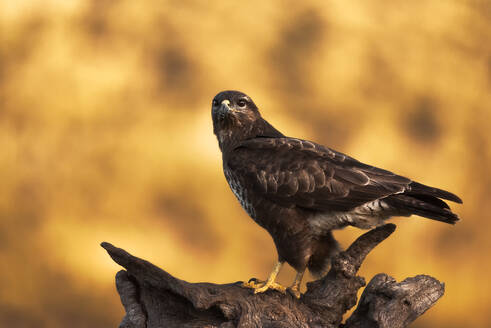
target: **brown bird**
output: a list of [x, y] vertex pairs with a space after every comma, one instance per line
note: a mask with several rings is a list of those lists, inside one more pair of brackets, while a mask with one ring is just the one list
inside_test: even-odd
[[244, 285], [255, 289], [256, 294], [272, 288], [284, 291], [284, 287], [275, 282], [276, 277], [285, 261], [298, 272], [290, 290], [295, 296], [300, 297], [300, 283], [307, 267], [314, 276], [321, 276], [327, 272], [331, 258], [341, 250], [332, 233], [332, 229], [340, 229], [349, 225], [364, 229], [368, 229], [382, 224], [392, 216], [407, 216], [416, 215], [451, 224], [459, 220], [442, 199], [463, 203], [459, 197], [447, 191], [427, 186], [379, 168], [362, 163], [344, 154], [310, 141], [285, 136], [262, 118], [254, 102], [244, 93], [236, 91], [222, 91], [215, 96], [212, 103], [213, 128], [222, 154], [224, 174], [229, 185], [242, 206], [252, 219], [269, 232], [273, 239], [278, 253], [278, 260], [266, 282], [249, 282]]

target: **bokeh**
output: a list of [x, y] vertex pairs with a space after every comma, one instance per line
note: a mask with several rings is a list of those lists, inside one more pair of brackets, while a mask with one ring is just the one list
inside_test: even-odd
[[[114, 275], [119, 269], [98, 244], [106, 240], [158, 265], [181, 279], [222, 283], [267, 276], [277, 255], [269, 235], [248, 218], [228, 188], [221, 169], [221, 156], [212, 129], [210, 109], [212, 96], [224, 89], [242, 90], [253, 98], [269, 121], [287, 135], [314, 140], [363, 161], [459, 194], [465, 205], [451, 204], [462, 219], [455, 227], [417, 217], [392, 219], [399, 227], [393, 235], [369, 255], [360, 272], [368, 279], [378, 272], [387, 272], [399, 280], [425, 272], [446, 283], [446, 295], [412, 327], [491, 327], [491, 234], [491, 2], [487, 0], [370, 1], [194, 1], [71, 0], [21, 1], [1, 0], [0, 7], [0, 327], [116, 327], [124, 314], [114, 287]], [[348, 228], [335, 234], [346, 248], [362, 231]], [[294, 273], [289, 267], [280, 274], [279, 281], [289, 285]]]

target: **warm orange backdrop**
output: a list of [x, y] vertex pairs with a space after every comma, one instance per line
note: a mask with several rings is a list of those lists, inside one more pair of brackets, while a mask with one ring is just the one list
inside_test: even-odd
[[[176, 276], [191, 281], [229, 282], [267, 275], [276, 256], [269, 235], [249, 219], [230, 191], [221, 172], [221, 158], [212, 129], [210, 109], [211, 98], [224, 88], [244, 91], [256, 101], [266, 118], [287, 135], [311, 139], [370, 163], [459, 194], [466, 204], [452, 207], [464, 219], [454, 227], [416, 217], [393, 219], [399, 229], [369, 256], [360, 273], [368, 278], [385, 271], [398, 279], [422, 273], [433, 275], [446, 283], [446, 295], [414, 327], [491, 327], [490, 307], [491, 245], [491, 5], [488, 0], [366, 1], [188, 1], [79, 0], [20, 1], [0, 0], [0, 327], [116, 327], [123, 313], [112, 279], [119, 268], [98, 245], [105, 240], [154, 262]], [[360, 230], [350, 229], [336, 234], [345, 247], [359, 234]], [[280, 282], [289, 283], [293, 273], [290, 268], [280, 274]]]

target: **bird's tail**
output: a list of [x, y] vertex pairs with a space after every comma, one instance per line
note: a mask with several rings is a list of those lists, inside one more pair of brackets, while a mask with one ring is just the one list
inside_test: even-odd
[[[427, 186], [417, 182], [412, 182], [409, 186], [410, 189], [403, 194], [410, 195], [422, 195], [431, 196], [434, 198], [439, 198], [452, 201], [461, 204], [463, 203], [461, 199], [456, 195], [450, 192], [440, 189], [433, 187]], [[448, 204], [447, 207], [448, 209]]]
[[461, 203], [462, 201], [456, 196], [448, 192], [435, 188], [431, 188], [437, 191], [433, 195], [428, 192], [424, 192], [420, 193], [412, 191], [389, 196], [385, 199], [386, 203], [392, 207], [401, 210], [405, 215], [409, 215], [413, 214], [450, 224], [455, 224], [459, 219], [458, 215], [451, 211], [447, 203], [437, 197], [439, 197], [447, 199], [451, 197], [451, 200]]

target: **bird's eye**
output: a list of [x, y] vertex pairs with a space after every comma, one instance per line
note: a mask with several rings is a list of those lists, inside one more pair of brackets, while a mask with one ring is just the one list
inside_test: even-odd
[[237, 103], [238, 106], [241, 107], [245, 107], [247, 103], [245, 100], [239, 100]]
[[214, 107], [218, 106], [218, 101], [215, 99], [213, 99], [212, 104], [213, 108]]

